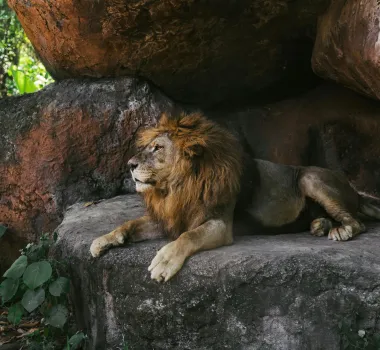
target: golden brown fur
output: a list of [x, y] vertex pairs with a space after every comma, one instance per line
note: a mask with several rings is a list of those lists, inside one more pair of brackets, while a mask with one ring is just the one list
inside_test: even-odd
[[203, 117], [198, 113], [170, 119], [164, 114], [157, 127], [145, 130], [139, 137], [138, 146], [145, 147], [151, 143], [158, 135], [167, 134], [179, 152], [171, 166], [169, 176], [163, 180], [164, 184], [158, 183], [154, 189], [143, 193], [147, 209], [153, 219], [161, 223], [166, 232], [174, 239], [187, 229], [196, 226], [205, 221], [212, 213], [234, 202], [239, 191], [241, 171], [242, 167], [240, 146], [235, 138], [223, 129]]
[[232, 228], [234, 208], [239, 194], [241, 180], [243, 186], [250, 185], [242, 190], [245, 204], [238, 211], [246, 211], [255, 227], [260, 230], [291, 229], [302, 230], [309, 226], [312, 234], [316, 236], [328, 235], [331, 240], [342, 241], [351, 239], [365, 230], [365, 226], [358, 220], [358, 215], [363, 214], [380, 219], [380, 200], [361, 195], [353, 188], [342, 174], [323, 168], [289, 166], [256, 159], [247, 159], [244, 165], [244, 174], [242, 178], [242, 155], [240, 147], [234, 136], [197, 112], [175, 118], [162, 117], [157, 127], [146, 129], [139, 137], [138, 145], [141, 150], [129, 162], [137, 191], [142, 193], [147, 207], [148, 215], [125, 223], [111, 232], [94, 240], [90, 249], [92, 256], [97, 257], [111, 247], [121, 245], [126, 241], [135, 242], [153, 238], [152, 232], [156, 232], [154, 225], [158, 223], [173, 240], [158, 251], [149, 268], [152, 280], [167, 281], [179, 271], [186, 259], [198, 251], [216, 248], [233, 242]]
[[110, 233], [95, 239], [90, 248], [92, 256], [96, 257], [111, 247], [120, 245], [126, 241], [138, 241], [151, 238], [148, 233], [153, 231], [152, 223], [159, 223], [163, 229], [174, 241], [163, 247], [157, 254], [150, 265], [151, 277], [157, 281], [168, 280], [181, 268], [186, 258], [201, 250], [210, 249], [232, 243], [232, 231], [233, 211], [240, 188], [240, 180], [242, 169], [242, 156], [239, 144], [234, 136], [198, 113], [183, 115], [176, 118], [169, 118], [163, 114], [157, 127], [144, 130], [137, 141], [141, 151], [129, 161], [132, 176], [136, 183], [136, 190], [143, 194], [149, 215], [127, 222]]

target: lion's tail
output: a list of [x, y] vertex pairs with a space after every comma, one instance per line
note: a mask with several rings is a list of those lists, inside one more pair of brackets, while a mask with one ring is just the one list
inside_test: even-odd
[[359, 211], [360, 213], [372, 218], [380, 220], [380, 198], [375, 197], [361, 192], [359, 193], [360, 199], [360, 206]]

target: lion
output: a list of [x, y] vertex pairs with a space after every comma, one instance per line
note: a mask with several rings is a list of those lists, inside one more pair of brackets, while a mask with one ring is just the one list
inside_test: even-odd
[[144, 130], [138, 138], [138, 147], [142, 150], [128, 161], [137, 192], [142, 193], [147, 209], [147, 215], [128, 221], [111, 232], [94, 240], [90, 248], [93, 257], [98, 257], [108, 249], [129, 242], [137, 242], [158, 237], [163, 234], [170, 237], [172, 241], [159, 250], [148, 268], [153, 279], [159, 282], [171, 279], [181, 268], [187, 258], [200, 251], [233, 244], [233, 223], [235, 209], [248, 215], [253, 224], [252, 228], [260, 232], [267, 230], [303, 231], [308, 227], [314, 236], [325, 236], [336, 241], [346, 241], [365, 231], [365, 227], [358, 217], [360, 213], [380, 220], [380, 200], [358, 193], [342, 174], [325, 168], [282, 165], [263, 160], [249, 158], [234, 135], [208, 119], [199, 112], [172, 117], [163, 114], [157, 126]]

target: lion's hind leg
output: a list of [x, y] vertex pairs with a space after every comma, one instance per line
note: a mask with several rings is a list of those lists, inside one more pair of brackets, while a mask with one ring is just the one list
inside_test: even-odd
[[[300, 188], [303, 194], [318, 203], [326, 212], [330, 217], [341, 224], [339, 227], [330, 227], [328, 233], [328, 238], [337, 241], [346, 241], [365, 231], [365, 227], [356, 217], [359, 204], [359, 197], [357, 193], [341, 175], [326, 169], [310, 167], [306, 169], [300, 178]], [[323, 235], [327, 229], [329, 223], [322, 219], [317, 219], [312, 222], [311, 228], [311, 232], [316, 235]]]

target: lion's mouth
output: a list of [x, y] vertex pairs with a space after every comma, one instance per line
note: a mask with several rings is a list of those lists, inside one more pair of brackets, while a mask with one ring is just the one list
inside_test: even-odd
[[142, 181], [134, 177], [134, 181], [137, 183], [147, 185], [154, 185], [155, 183], [156, 182], [152, 180]]

